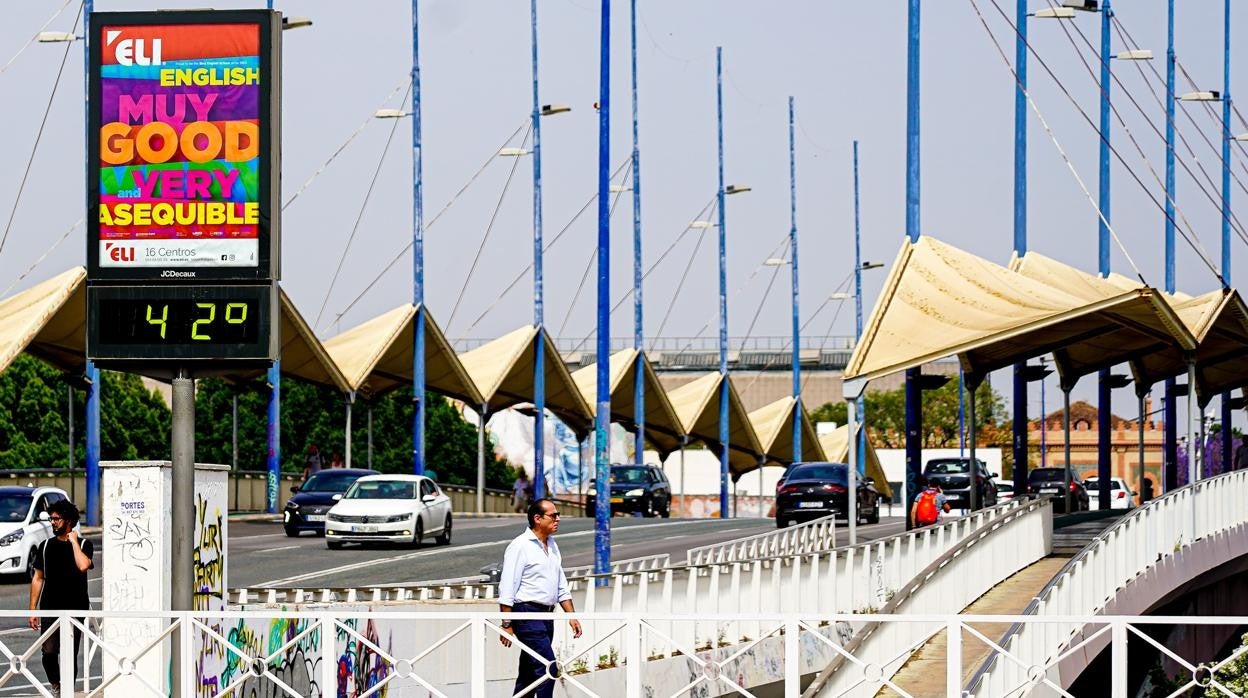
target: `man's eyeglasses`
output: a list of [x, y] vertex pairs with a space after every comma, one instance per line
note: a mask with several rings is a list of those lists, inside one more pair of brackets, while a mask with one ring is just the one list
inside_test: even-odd
[[51, 521], [64, 521], [64, 518], [60, 516], [56, 516], [54, 515], [49, 517], [50, 522]]
[[560, 512], [548, 512], [541, 515], [553, 519], [560, 519]]

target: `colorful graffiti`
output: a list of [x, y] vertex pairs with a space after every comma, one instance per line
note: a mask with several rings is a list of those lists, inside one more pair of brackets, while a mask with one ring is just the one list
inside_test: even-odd
[[220, 505], [196, 493], [196, 516], [195, 547], [193, 554], [194, 574], [194, 610], [217, 610], [225, 608], [225, 560], [223, 524], [223, 516]]
[[[225, 623], [211, 625], [213, 632], [226, 639], [232, 647], [227, 647], [208, 632], [201, 632], [198, 647], [196, 698], [211, 698], [237, 682], [237, 686], [228, 694], [233, 698], [277, 698], [289, 695], [277, 682], [279, 681], [306, 698], [355, 698], [378, 685], [392, 670], [389, 663], [375, 648], [379, 648], [388, 654], [392, 649], [390, 636], [383, 642], [373, 621], [369, 619], [361, 632], [358, 621], [349, 620], [335, 632], [335, 646], [338, 650], [336, 687], [320, 686], [322, 659], [321, 629], [311, 625], [315, 622], [305, 619], [276, 619], [260, 626], [239, 618], [232, 626]], [[388, 686], [383, 686], [372, 695], [385, 698]], [[265, 674], [256, 677], [255, 672], [262, 662]], [[248, 662], [246, 657], [256, 658], [258, 662]]]

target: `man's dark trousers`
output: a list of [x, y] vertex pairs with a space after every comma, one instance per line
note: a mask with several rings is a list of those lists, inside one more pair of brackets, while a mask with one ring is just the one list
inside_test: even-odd
[[[521, 648], [518, 675], [512, 694], [518, 693], [542, 677], [548, 678], [524, 695], [549, 698], [553, 695], [554, 679], [549, 677], [558, 676], [558, 669], [552, 665], [548, 673], [546, 665]], [[554, 624], [553, 620], [514, 620], [512, 626], [518, 641], [534, 652], [552, 662], [555, 657], [551, 643], [554, 632]], [[511, 608], [515, 612], [551, 612], [554, 607], [530, 602], [519, 602]]]
[[[61, 678], [59, 661], [60, 657], [60, 630], [59, 625], [41, 645], [41, 662], [50, 683], [59, 684]], [[82, 633], [81, 629], [75, 625], [72, 630], [74, 647], [73, 651], [75, 671], [79, 669], [77, 662], [81, 643]], [[50, 628], [57, 622], [57, 618], [41, 618], [40, 633]], [[62, 623], [70, 623], [70, 619], [64, 618]], [[86, 622], [80, 618], [79, 622]]]

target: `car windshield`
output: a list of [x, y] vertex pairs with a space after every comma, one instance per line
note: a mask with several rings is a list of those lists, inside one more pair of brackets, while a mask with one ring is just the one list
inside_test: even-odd
[[996, 485], [999, 492], [1013, 492], [1013, 484], [1009, 483], [1001, 482]]
[[938, 460], [930, 461], [926, 467], [926, 475], [932, 475], [955, 474], [964, 474], [968, 472], [969, 468], [969, 461], [960, 459], [953, 459], [949, 460]]
[[311, 475], [300, 489], [304, 492], [325, 492], [334, 493], [343, 492], [356, 480], [362, 476], [358, 473], [350, 473], [332, 470], [324, 470]]
[[25, 520], [32, 500], [32, 496], [27, 494], [11, 494], [7, 495], [0, 495], [0, 522], [21, 522]]
[[366, 480], [355, 482], [345, 494], [343, 499], [380, 500], [416, 499], [417, 483], [412, 481]]
[[613, 468], [611, 471], [611, 482], [625, 484], [646, 484], [648, 481], [648, 474], [646, 469], [638, 467], [632, 467], [628, 468]]
[[847, 484], [848, 472], [847, 465], [841, 464], [824, 463], [826, 464], [814, 464], [800, 465], [791, 469], [785, 479], [790, 480], [817, 480], [826, 481], [836, 484]]

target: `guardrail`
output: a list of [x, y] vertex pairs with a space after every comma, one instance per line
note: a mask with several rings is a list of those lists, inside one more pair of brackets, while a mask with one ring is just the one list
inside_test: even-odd
[[[1070, 560], [1024, 611], [1024, 616], [1037, 617], [1056, 615], [1085, 617], [1104, 612], [1119, 591], [1150, 569], [1209, 538], [1230, 532], [1242, 532], [1248, 518], [1248, 471], [1235, 471], [1191, 484], [1168, 493], [1136, 509], [1101, 534]], [[1011, 627], [997, 643], [1000, 648], [983, 663], [966, 687], [969, 695], [1004, 696], [1037, 683], [1039, 673], [1050, 686], [1062, 683], [1057, 666], [1074, 650], [1064, 650], [1106, 640], [1101, 632], [1089, 634], [1082, 620], [1043, 626], [1046, 632], [1038, 633], [1022, 621]], [[1241, 555], [1245, 547], [1242, 534], [1237, 543]]]
[[[74, 697], [76, 688], [89, 696], [185, 696], [284, 695], [310, 698], [329, 695], [379, 695], [484, 696], [513, 693], [519, 654], [530, 651], [514, 639], [504, 648], [499, 612], [382, 612], [362, 608], [307, 611], [108, 613], [96, 611], [45, 612], [51, 624], [35, 639], [9, 634], [0, 639], [10, 669], [0, 677], [0, 687], [54, 696], [32, 666], [44, 638], [59, 637], [62, 698]], [[1130, 638], [1144, 636], [1154, 627], [1169, 624], [1189, 629], [1248, 625], [1248, 617], [1057, 616], [857, 615], [799, 613], [701, 616], [630, 613], [514, 614], [513, 619], [552, 619], [556, 621], [555, 658], [539, 660], [549, 668], [540, 682], [555, 681], [567, 695], [636, 696], [722, 695], [734, 692], [751, 697], [759, 688], [796, 698], [804, 681], [832, 656], [846, 656], [862, 687], [874, 693], [887, 686], [901, 696], [910, 695], [846, 648], [839, 635], [845, 624], [862, 622], [921, 626], [960, 639], [976, 623], [1019, 623], [1037, 631], [1056, 625], [1091, 625], [1109, 637], [1113, 655], [1108, 698], [1127, 698], [1127, 677], [1148, 668], [1127, 654]], [[932, 665], [931, 685], [945, 685], [948, 696], [958, 695], [963, 644], [950, 641], [945, 659]], [[1202, 666], [1185, 665], [1191, 676], [1175, 695], [1189, 688], [1208, 687], [1224, 690], [1228, 658]], [[693, 624], [708, 628], [708, 639], [699, 643], [682, 643], [672, 628]], [[565, 644], [572, 632], [565, 620], [578, 619], [585, 633], [576, 649]], [[76, 629], [85, 635], [81, 663], [74, 662], [72, 634]], [[750, 626], [759, 630], [750, 637], [732, 634], [729, 628]], [[24, 622], [25, 612], [3, 611], [0, 618]]]
[[[915, 576], [880, 609], [883, 614], [959, 613], [994, 586], [1049, 553], [1052, 539], [1052, 508], [1050, 499], [1020, 499], [1020, 505], [972, 532]], [[882, 677], [891, 678], [932, 636], [931, 628], [918, 624], [870, 622], [854, 624], [854, 632], [844, 645], [848, 654], [835, 657], [806, 691], [809, 696], [860, 695], [861, 676], [850, 670], [849, 655], [878, 668]]]
[[[836, 521], [833, 515], [771, 532], [720, 543], [688, 549], [685, 562], [690, 565], [728, 562], [826, 551], [836, 547]], [[952, 530], [955, 526], [961, 529], [963, 521], [969, 521], [972, 531], [1014, 509], [1018, 503], [1011, 500], [994, 506], [980, 510], [967, 517], [948, 520], [935, 526]], [[918, 530], [896, 534], [900, 537], [916, 535]]]

